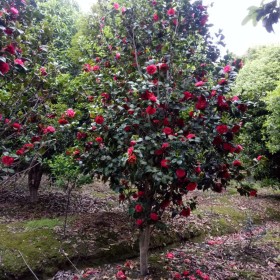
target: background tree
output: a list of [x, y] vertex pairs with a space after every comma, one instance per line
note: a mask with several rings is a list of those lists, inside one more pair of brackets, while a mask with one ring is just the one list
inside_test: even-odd
[[[268, 147], [271, 135], [266, 128], [264, 130], [264, 124], [269, 117], [270, 113], [267, 108], [266, 100], [265, 98], [269, 92], [274, 90], [279, 82], [280, 72], [280, 46], [269, 46], [267, 47], [261, 47], [250, 50], [244, 59], [245, 65], [239, 73], [234, 90], [235, 94], [240, 94], [244, 99], [249, 100], [254, 104], [249, 111], [251, 117], [247, 119], [240, 137], [242, 143], [246, 143], [245, 147], [244, 160], [245, 162], [247, 157], [250, 163], [251, 157], [255, 158], [263, 154], [268, 160], [263, 160], [263, 164], [259, 165], [255, 170], [255, 176], [257, 179], [273, 177], [271, 178], [279, 178], [280, 170], [280, 154], [276, 151], [272, 154]], [[270, 106], [270, 110], [274, 107]]]
[[[23, 1], [9, 1], [1, 2], [1, 61], [1, 74], [0, 109], [2, 126], [1, 131], [1, 148], [2, 160], [1, 177], [5, 180], [18, 173], [27, 169], [31, 201], [37, 201], [37, 194], [43, 172], [42, 167], [42, 159], [64, 147], [64, 143], [68, 143], [70, 138], [65, 132], [60, 134], [61, 139], [57, 143], [54, 133], [59, 124], [58, 119], [54, 119], [56, 114], [68, 109], [67, 104], [59, 106], [60, 110], [54, 112], [54, 108], [58, 102], [57, 97], [59, 93], [56, 87], [58, 75], [66, 70], [70, 72], [71, 67], [65, 53], [70, 46], [72, 35], [76, 32], [75, 23], [78, 8], [69, 1], [41, 1], [36, 4]], [[50, 19], [56, 18], [56, 22], [49, 23]]]
[[[268, 149], [271, 154], [279, 153], [280, 151], [280, 144], [279, 140], [280, 134], [279, 136], [280, 130], [280, 82], [278, 82], [278, 86], [277, 87], [274, 91], [270, 92], [268, 92], [267, 96], [265, 99], [267, 106], [268, 111], [269, 113], [266, 119], [265, 124], [265, 131], [267, 135], [267, 140], [266, 145]], [[279, 79], [280, 81], [280, 76]]]

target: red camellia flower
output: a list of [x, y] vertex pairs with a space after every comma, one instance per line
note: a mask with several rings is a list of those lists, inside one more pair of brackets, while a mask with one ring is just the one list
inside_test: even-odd
[[123, 193], [119, 195], [119, 201], [124, 201], [125, 199], [125, 195]]
[[150, 93], [148, 99], [153, 102], [156, 102], [157, 101], [157, 97], [152, 93]]
[[150, 219], [154, 221], [157, 221], [159, 218], [157, 213], [152, 212], [150, 215]]
[[233, 96], [231, 99], [231, 101], [236, 102], [234, 101], [239, 101], [240, 100], [238, 96]]
[[170, 145], [170, 144], [165, 142], [164, 142], [161, 147], [163, 148], [161, 149], [165, 149], [171, 146]]
[[184, 94], [184, 98], [185, 100], [189, 100], [193, 98], [193, 94], [187, 91], [182, 94]]
[[170, 204], [170, 201], [168, 200], [164, 200], [160, 205], [161, 208], [163, 209], [167, 208]]
[[26, 151], [22, 148], [18, 150], [17, 149], [16, 154], [20, 156], [24, 154], [25, 152]]
[[224, 73], [229, 73], [231, 70], [231, 66], [230, 65], [226, 65], [223, 69]]
[[134, 140], [131, 140], [130, 143], [131, 146], [134, 146], [138, 143]]
[[90, 72], [92, 69], [91, 65], [87, 63], [83, 65], [83, 70], [86, 72]]
[[121, 270], [119, 270], [116, 275], [116, 279], [119, 280], [126, 280], [127, 278], [123, 271]]
[[174, 257], [175, 257], [173, 253], [170, 252], [166, 254], [166, 258], [169, 259], [174, 259]]
[[88, 97], [87, 95], [87, 99], [89, 102], [93, 102], [94, 98], [93, 96], [89, 95]]
[[18, 123], [13, 123], [12, 127], [16, 130], [20, 130], [21, 129], [21, 125]]
[[189, 207], [187, 208], [182, 209], [182, 211], [180, 213], [181, 216], [186, 217], [190, 216], [191, 210]]
[[234, 160], [233, 162], [233, 166], [241, 166], [242, 165], [241, 161], [237, 160]]
[[195, 106], [196, 108], [196, 109], [200, 110], [204, 110], [207, 106], [207, 102], [205, 97], [204, 96], [200, 96], [198, 99], [198, 100]]
[[114, 3], [113, 6], [115, 10], [118, 10], [119, 8], [120, 7], [118, 3]]
[[194, 182], [190, 182], [187, 186], [186, 188], [188, 191], [192, 191], [196, 189], [197, 185], [198, 184]]
[[156, 73], [157, 72], [157, 68], [156, 65], [151, 64], [153, 65], [148, 65], [146, 68], [146, 72], [150, 75], [152, 75]]
[[139, 198], [144, 196], [145, 192], [143, 191], [137, 191], [139, 192], [135, 193], [135, 198]]
[[129, 154], [129, 157], [127, 161], [129, 164], [134, 165], [136, 163], [137, 159], [136, 155], [135, 154], [131, 154], [130, 156]]
[[4, 76], [10, 69], [9, 64], [2, 61], [0, 61], [0, 71]]
[[144, 210], [142, 205], [140, 204], [136, 204], [134, 210], [135, 208], [135, 212], [140, 213], [144, 211], [142, 210]]
[[203, 27], [205, 25], [208, 20], [208, 15], [203, 15], [200, 20], [200, 23]]
[[176, 171], [176, 175], [178, 178], [182, 178], [186, 176], [186, 174], [185, 170], [181, 169], [177, 169]]
[[170, 122], [168, 118], [164, 118], [163, 123], [164, 126], [166, 126], [170, 125]]
[[121, 58], [121, 54], [120, 53], [116, 53], [115, 57], [117, 60]]
[[29, 150], [34, 148], [34, 145], [31, 143], [27, 143], [25, 144], [24, 144], [22, 148], [26, 150], [27, 148]]
[[244, 113], [247, 109], [247, 105], [243, 104], [239, 104], [237, 107], [240, 111]]
[[15, 53], [15, 49], [16, 50], [14, 46], [11, 44], [9, 45], [8, 46], [4, 48], [4, 51], [8, 52], [13, 55], [17, 54]]
[[194, 167], [196, 168], [194, 169], [197, 174], [201, 173], [201, 167], [200, 166], [196, 166], [198, 167]]
[[169, 160], [166, 159], [162, 159], [160, 165], [161, 163], [161, 167], [166, 168], [170, 167], [169, 166]]
[[235, 149], [233, 145], [229, 143], [223, 143], [223, 149], [230, 152], [230, 153], [234, 153], [235, 151]]
[[221, 137], [220, 136], [216, 136], [213, 141], [213, 143], [212, 141], [213, 145], [217, 146], [221, 144], [223, 141]]
[[53, 133], [56, 131], [54, 127], [52, 126], [47, 126], [47, 128], [43, 129], [43, 132], [44, 134]]
[[200, 81], [194, 84], [196, 85], [194, 86], [198, 87], [202, 86], [206, 83], [202, 81]]
[[261, 155], [259, 155], [257, 158], [258, 162], [259, 161], [264, 157]]
[[41, 141], [41, 137], [39, 136], [33, 136], [31, 139], [32, 144], [33, 143], [36, 142], [40, 142]]
[[7, 166], [11, 166], [14, 162], [14, 158], [9, 156], [2, 156], [1, 160], [3, 165]]
[[43, 76], [47, 76], [48, 75], [45, 67], [41, 67], [40, 70], [40, 74]]
[[141, 219], [137, 219], [136, 222], [137, 225], [140, 226], [142, 225], [144, 221]]
[[158, 149], [154, 151], [154, 154], [158, 156], [163, 154], [164, 152], [164, 150], [162, 149]]
[[241, 145], [237, 145], [234, 152], [238, 154], [239, 153], [243, 150], [243, 147]]
[[152, 115], [156, 113], [156, 108], [155, 108], [152, 106], [148, 106], [146, 109], [146, 113], [150, 115]]
[[229, 109], [229, 106], [224, 96], [220, 95], [219, 94], [217, 101], [217, 103], [220, 109], [227, 110]]
[[15, 15], [16, 17], [19, 13], [19, 11], [14, 7], [12, 7], [10, 10], [11, 14]]
[[219, 85], [223, 85], [227, 84], [227, 80], [225, 78], [221, 78], [218, 82]]
[[134, 147], [132, 146], [130, 147], [129, 147], [127, 151], [128, 155], [132, 155], [134, 150]]
[[153, 15], [153, 20], [156, 21], [158, 21], [159, 20], [159, 16], [156, 14]]
[[185, 137], [188, 139], [192, 139], [196, 137], [196, 135], [194, 134], [189, 134]]
[[240, 130], [240, 126], [238, 125], [234, 125], [231, 130], [233, 133], [238, 133]]
[[181, 274], [177, 272], [176, 271], [173, 275], [173, 279], [177, 279], [175, 280], [179, 279], [178, 280], [182, 279], [181, 276]]
[[162, 71], [166, 72], [169, 68], [169, 67], [166, 63], [163, 63], [159, 64], [159, 69]]
[[123, 129], [127, 132], [129, 132], [131, 130], [131, 126], [128, 125]]
[[226, 125], [219, 125], [216, 127], [216, 131], [220, 134], [224, 134], [228, 132], [228, 126]]
[[95, 117], [95, 122], [98, 124], [103, 124], [104, 120], [104, 117], [101, 115], [99, 115]]
[[95, 65], [91, 67], [91, 70], [96, 72], [97, 71], [101, 70], [100, 69], [100, 66], [96, 65]]
[[101, 144], [103, 142], [103, 138], [101, 137], [96, 137], [95, 140], [99, 143]]
[[24, 66], [24, 62], [20, 59], [15, 59], [14, 62], [14, 64]]
[[77, 138], [78, 140], [85, 139], [87, 138], [87, 134], [83, 132], [78, 132], [77, 134]]
[[66, 114], [66, 116], [70, 118], [74, 118], [76, 113], [72, 108], [68, 108], [70, 109], [67, 109]]
[[171, 16], [175, 15], [175, 11], [176, 12], [174, 8], [170, 8], [167, 12], [168, 17], [169, 16]]
[[62, 125], [68, 124], [68, 120], [67, 120], [64, 118], [60, 118], [58, 121], [59, 124]]
[[107, 100], [111, 97], [110, 96], [108, 93], [104, 92], [105, 93], [101, 93], [101, 97], [103, 98], [103, 101]]
[[252, 190], [249, 192], [249, 196], [257, 196], [257, 190]]
[[166, 135], [170, 135], [174, 132], [173, 131], [170, 127], [166, 127], [163, 129], [163, 133], [165, 133]]

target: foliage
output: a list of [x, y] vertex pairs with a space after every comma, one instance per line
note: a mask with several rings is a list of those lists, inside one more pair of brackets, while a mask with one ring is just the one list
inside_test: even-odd
[[120, 193], [120, 200], [128, 200], [130, 204], [130, 213], [141, 228], [158, 222], [165, 209], [170, 209], [172, 216], [181, 215], [189, 216], [189, 210], [195, 208], [195, 201], [183, 201], [183, 196], [195, 189], [206, 189], [211, 188], [216, 191], [221, 191], [231, 178], [242, 179], [242, 164], [238, 159], [240, 148], [234, 140], [234, 135], [240, 130], [239, 122], [247, 106], [237, 98], [226, 97], [240, 67], [240, 61], [229, 64], [223, 60], [219, 66], [216, 62], [219, 54], [208, 32], [206, 7], [199, 2], [179, 1], [173, 4], [168, 1], [152, 2], [138, 2], [127, 1], [119, 4], [100, 3], [100, 8], [105, 16], [93, 15], [92, 30], [100, 30], [99, 34], [94, 34], [96, 41], [91, 50], [92, 62], [84, 65], [85, 76], [94, 81], [91, 88], [95, 103], [87, 103], [88, 115], [84, 115], [84, 121], [80, 123], [79, 132], [85, 135], [80, 140], [78, 155], [85, 172], [102, 175], [104, 181], [109, 180], [110, 186]]
[[[279, 140], [280, 134], [279, 136], [280, 130], [280, 82], [279, 82], [277, 88], [273, 91], [268, 93], [266, 98], [265, 99], [269, 113], [266, 120], [265, 125], [267, 136], [268, 134], [266, 145], [269, 151], [273, 154], [279, 152], [280, 152], [280, 145]], [[279, 79], [280, 80], [280, 76]]]
[[245, 65], [241, 70], [236, 80], [235, 91], [237, 93], [241, 93], [246, 98], [253, 101], [253, 102], [257, 101], [266, 95], [268, 91], [271, 91], [275, 89], [279, 79], [280, 71], [280, 46], [276, 45], [270, 46], [265, 46], [254, 48], [249, 50], [245, 57]]
[[[70, 193], [74, 186], [85, 183], [89, 177], [99, 176], [119, 193], [120, 201], [128, 201], [130, 214], [141, 231], [140, 242], [141, 274], [147, 274], [146, 263], [151, 224], [163, 229], [162, 216], [166, 209], [172, 217], [179, 216], [188, 217], [196, 205], [196, 199], [188, 195], [195, 189], [221, 192], [232, 178], [239, 182], [238, 191], [243, 195], [256, 195], [255, 191], [241, 182], [246, 174], [240, 158], [242, 147], [236, 140], [248, 106], [236, 96], [229, 95], [233, 83], [242, 64], [240, 60], [231, 61], [228, 56], [218, 60], [220, 53], [209, 33], [207, 7], [200, 1], [181, 0], [174, 3], [169, 0], [151, 1], [122, 1], [118, 3], [100, 1], [95, 13], [88, 19], [87, 24], [71, 42], [79, 42], [78, 47], [70, 46], [70, 41], [76, 29], [74, 25], [75, 8], [71, 7], [72, 1], [38, 1], [39, 13], [35, 7], [22, 1], [8, 1], [2, 12], [5, 26], [1, 30], [3, 39], [1, 66], [3, 92], [10, 98], [1, 98], [1, 120], [4, 126], [1, 142], [1, 175], [16, 171], [15, 166], [21, 167], [23, 159], [29, 164], [47, 157], [52, 159], [46, 161], [59, 185], [68, 187], [68, 208], [70, 201]], [[25, 29], [6, 32], [10, 26], [22, 25]], [[73, 50], [75, 51], [69, 60], [63, 56]], [[224, 36], [219, 33], [217, 37], [221, 45]], [[86, 57], [78, 59], [84, 52]], [[89, 38], [83, 42], [85, 34]], [[33, 157], [28, 154], [32, 149]]]
[[48, 160], [48, 166], [50, 167], [52, 175], [54, 176], [53, 178], [55, 181], [56, 185], [68, 189], [69, 187], [72, 188], [74, 187], [83, 185], [92, 182], [90, 178], [81, 174], [79, 167], [74, 160], [74, 159], [68, 156], [62, 154], [54, 156], [51, 160]]
[[[53, 108], [57, 105], [58, 90], [56, 86], [56, 81], [61, 72], [71, 68], [65, 53], [70, 45], [71, 38], [76, 31], [75, 24], [77, 9], [73, 6], [71, 1], [53, 1], [26, 2], [22, 1], [6, 1], [1, 7], [0, 15], [1, 23], [1, 40], [0, 51], [1, 65], [0, 116], [1, 126], [0, 130], [1, 138], [1, 169], [0, 174], [3, 179], [7, 179], [13, 174], [26, 170], [36, 162], [41, 162], [42, 157], [48, 157], [62, 150], [73, 137], [71, 131], [67, 133], [64, 128], [62, 133], [56, 133], [60, 130], [59, 125], [54, 119], [56, 114], [62, 111], [54, 112]], [[66, 105], [60, 104], [59, 108], [67, 109], [68, 101]], [[51, 17], [53, 21], [49, 22]]]
[[262, 25], [266, 28], [267, 32], [274, 32], [273, 27], [274, 24], [277, 24], [280, 18], [280, 2], [276, 0], [273, 0], [266, 3], [262, 2], [260, 6], [252, 6], [248, 8], [249, 12], [247, 16], [243, 20], [242, 24], [246, 24], [248, 21], [252, 20], [254, 25], [256, 25], [258, 21], [262, 21]]
[[[245, 59], [245, 64], [239, 73], [234, 90], [235, 94], [239, 94], [245, 99], [249, 100], [254, 104], [249, 109], [249, 115], [252, 116], [245, 121], [244, 128], [240, 136], [240, 141], [245, 144], [245, 148], [243, 156], [243, 161], [248, 161], [251, 165], [251, 158], [256, 158], [260, 155], [265, 155], [264, 158], [254, 171], [254, 174], [257, 179], [268, 177], [279, 177], [279, 168], [280, 164], [279, 159], [279, 154], [275, 153], [273, 156], [268, 149], [268, 144], [270, 137], [268, 130], [263, 126], [269, 116], [269, 113], [266, 102], [266, 97], [269, 91], [273, 91], [279, 82], [280, 72], [280, 46], [270, 46], [268, 47], [261, 47], [249, 50], [249, 51]], [[274, 113], [277, 114], [277, 109]]]

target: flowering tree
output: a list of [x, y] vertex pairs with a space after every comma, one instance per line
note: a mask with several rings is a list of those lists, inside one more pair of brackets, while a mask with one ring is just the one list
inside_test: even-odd
[[[242, 117], [247, 107], [238, 97], [228, 95], [231, 86], [242, 63], [238, 61], [218, 60], [219, 52], [208, 32], [207, 9], [200, 0], [193, 3], [187, 0], [181, 0], [174, 2], [168, 0], [150, 1], [133, 1], [127, 0], [120, 3], [100, 2], [101, 17], [94, 15], [91, 24], [94, 35], [92, 48], [91, 61], [84, 65], [84, 76], [92, 81], [91, 93], [88, 104], [77, 129], [79, 134], [76, 145], [68, 154], [76, 157], [84, 171], [101, 175], [104, 181], [109, 181], [111, 188], [120, 193], [120, 201], [128, 201], [129, 211], [140, 231], [140, 265], [142, 276], [148, 273], [147, 257], [149, 245], [151, 226], [161, 226], [163, 212], [168, 211], [173, 217], [179, 215], [188, 217], [195, 206], [195, 200], [188, 198], [188, 194], [197, 189], [203, 190], [210, 189], [220, 193], [231, 179], [241, 180], [244, 176], [241, 171], [243, 168], [238, 156], [243, 147], [233, 140], [240, 129]], [[251, 190], [239, 188], [241, 194], [249, 194]], [[218, 33], [218, 40], [223, 37]]]
[[[0, 119], [1, 125], [0, 129], [1, 141], [0, 155], [1, 159], [0, 166], [0, 178], [5, 182], [16, 174], [27, 170], [31, 201], [35, 202], [42, 175], [42, 157], [53, 153], [67, 143], [71, 137], [64, 132], [56, 134], [59, 123], [55, 116], [64, 113], [68, 119], [73, 117], [67, 115], [67, 104], [59, 106], [60, 110], [53, 108], [57, 101], [56, 79], [58, 74], [65, 69], [65, 63], [59, 55], [59, 45], [66, 52], [65, 46], [71, 38], [71, 32], [74, 32], [73, 28], [67, 33], [67, 26], [65, 22], [70, 22], [69, 16], [71, 8], [67, 6], [68, 17], [63, 17], [64, 22], [60, 20], [56, 25], [48, 26], [48, 12], [54, 16], [53, 10], [49, 11], [53, 5], [57, 5], [56, 1], [52, 1], [49, 6], [45, 3], [40, 3], [40, 10], [34, 2], [20, 0], [16, 1], [0, 1], [0, 38]], [[60, 30], [60, 34], [55, 33], [54, 30]], [[62, 45], [59, 40], [64, 40]], [[59, 139], [59, 143], [55, 140]]]

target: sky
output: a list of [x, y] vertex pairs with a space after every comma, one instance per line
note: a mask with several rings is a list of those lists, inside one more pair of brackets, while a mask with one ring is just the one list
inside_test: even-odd
[[[250, 21], [244, 26], [240, 25], [242, 21], [248, 13], [248, 7], [253, 6], [258, 6], [262, 0], [204, 0], [203, 3], [207, 5], [213, 2], [214, 6], [209, 8], [209, 23], [215, 24], [211, 31], [214, 32], [221, 28], [225, 37], [226, 49], [227, 49], [237, 55], [244, 55], [249, 48], [260, 45], [276, 44], [280, 44], [280, 23], [274, 26], [275, 33], [268, 33], [262, 26], [260, 21], [255, 28]], [[89, 12], [91, 4], [95, 2], [95, 0], [77, 0], [83, 12]]]

